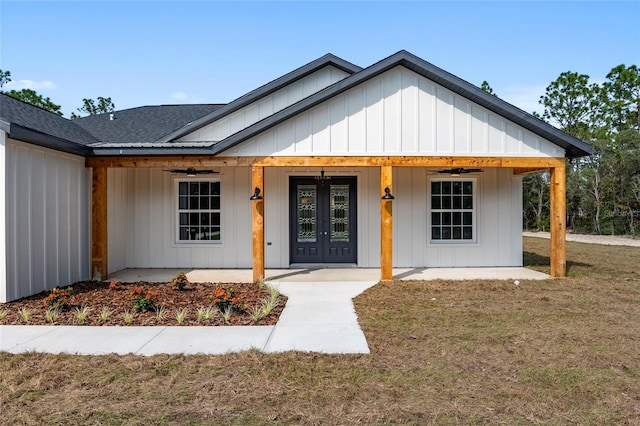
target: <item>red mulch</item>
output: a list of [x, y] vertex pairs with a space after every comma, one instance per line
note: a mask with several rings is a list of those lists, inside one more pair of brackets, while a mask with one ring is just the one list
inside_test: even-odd
[[[70, 306], [61, 312], [55, 325], [76, 325], [76, 316], [74, 310], [83, 306], [88, 306], [90, 311], [84, 325], [97, 326], [154, 326], [158, 325], [177, 326], [176, 311], [187, 308], [188, 312], [186, 319], [182, 325], [195, 326], [252, 325], [272, 325], [276, 323], [286, 303], [287, 297], [280, 294], [278, 304], [269, 315], [256, 322], [251, 318], [251, 307], [260, 306], [263, 300], [268, 297], [267, 291], [256, 284], [236, 283], [189, 283], [185, 289], [178, 290], [168, 283], [123, 283], [116, 289], [109, 289], [110, 282], [79, 282], [72, 285], [71, 302]], [[46, 291], [18, 300], [0, 305], [0, 310], [7, 313], [6, 317], [0, 320], [0, 324], [45, 325], [50, 323], [46, 321], [47, 304], [43, 301], [50, 293]], [[197, 321], [197, 308], [213, 306], [211, 299], [215, 289], [220, 286], [232, 290], [239, 303], [245, 310], [235, 310], [227, 325], [224, 320], [221, 313], [216, 311], [211, 320]], [[142, 287], [143, 291], [151, 290], [158, 293], [157, 305], [166, 309], [165, 319], [159, 321], [156, 317], [156, 312], [145, 312], [135, 313], [131, 293], [137, 287]], [[112, 311], [107, 322], [103, 323], [100, 318], [100, 313], [105, 307]], [[28, 323], [24, 322], [19, 312], [23, 307], [31, 312], [31, 317]], [[130, 324], [126, 324], [123, 318], [126, 310], [136, 314]]]

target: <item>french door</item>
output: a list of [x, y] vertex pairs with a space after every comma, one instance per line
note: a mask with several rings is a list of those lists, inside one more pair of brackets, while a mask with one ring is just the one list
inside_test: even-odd
[[356, 212], [356, 177], [334, 177], [322, 184], [311, 177], [290, 177], [290, 263], [357, 263]]

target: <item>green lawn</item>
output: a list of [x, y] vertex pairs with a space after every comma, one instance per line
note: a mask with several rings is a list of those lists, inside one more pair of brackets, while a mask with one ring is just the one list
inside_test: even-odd
[[[0, 420], [9, 424], [183, 424], [580, 424], [640, 424], [640, 260], [640, 249], [568, 243], [568, 280], [524, 281], [517, 287], [509, 281], [421, 282], [396, 282], [374, 286], [356, 299], [356, 308], [371, 349], [371, 355], [263, 354], [255, 351], [224, 356], [86, 357], [80, 356], [0, 353]], [[525, 238], [525, 264], [548, 272], [548, 240]]]

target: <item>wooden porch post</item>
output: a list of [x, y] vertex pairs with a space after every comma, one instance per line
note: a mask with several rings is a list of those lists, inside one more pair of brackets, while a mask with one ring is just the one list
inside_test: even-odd
[[[388, 199], [381, 199], [381, 281], [391, 281], [393, 277], [392, 267], [393, 263], [392, 226], [392, 200]], [[389, 188], [391, 194], [393, 193], [392, 182], [392, 166], [380, 166], [381, 179], [381, 187], [380, 196], [385, 196], [385, 188]]]
[[101, 281], [107, 279], [108, 275], [108, 245], [107, 222], [107, 167], [94, 167], [92, 171], [92, 214], [91, 221], [92, 225], [91, 229], [92, 247], [91, 275], [93, 280]]
[[[264, 199], [252, 200], [252, 226], [253, 248], [253, 262], [252, 266], [253, 272], [253, 282], [256, 283], [264, 278]], [[264, 179], [264, 167], [252, 166], [252, 190], [259, 188], [261, 197], [263, 193]]]
[[566, 276], [566, 179], [565, 163], [550, 169], [550, 205], [551, 209], [550, 220], [550, 271], [552, 277], [562, 278]]

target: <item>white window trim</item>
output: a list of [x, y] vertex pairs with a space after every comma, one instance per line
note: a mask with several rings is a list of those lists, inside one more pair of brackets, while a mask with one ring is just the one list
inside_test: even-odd
[[[213, 245], [218, 246], [222, 245], [224, 236], [223, 227], [222, 209], [223, 203], [223, 183], [221, 177], [187, 177], [181, 176], [174, 178], [173, 204], [174, 212], [174, 245], [177, 246], [184, 247], [192, 245], [198, 246], [207, 245]], [[220, 215], [220, 232], [221, 236], [220, 240], [180, 240], [180, 226], [179, 191], [179, 184], [182, 182], [220, 182], [220, 209], [209, 209], [210, 212], [218, 212]]]
[[[427, 245], [436, 245], [473, 246], [478, 245], [478, 216], [478, 178], [473, 176], [465, 177], [440, 176], [438, 177], [428, 177], [427, 182]], [[432, 214], [431, 199], [431, 182], [441, 182], [445, 181], [450, 182], [458, 181], [463, 182], [467, 181], [472, 181], [472, 199], [473, 203], [472, 216], [472, 239], [464, 239], [456, 240], [452, 239], [448, 240], [441, 240], [432, 239], [432, 227], [431, 218]]]

